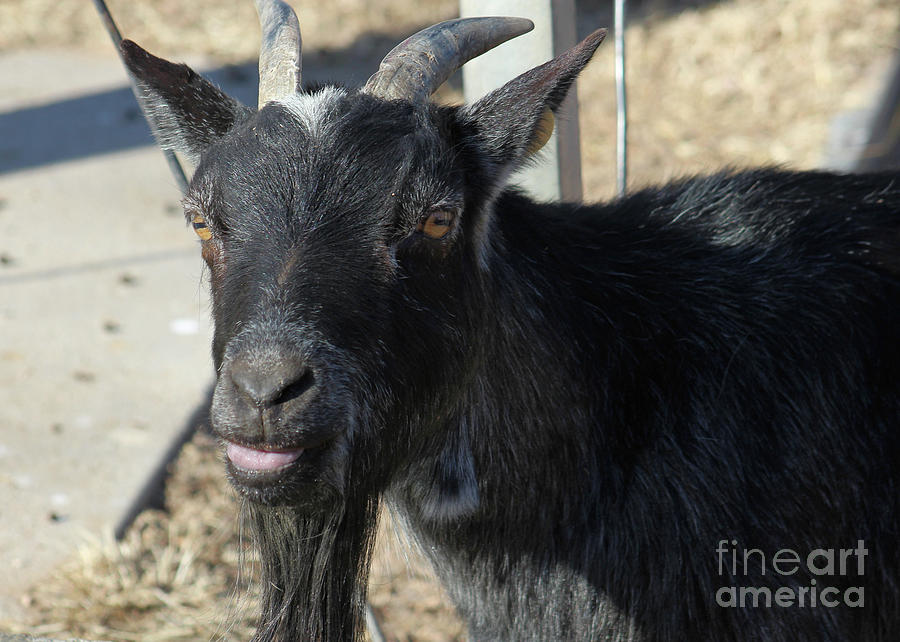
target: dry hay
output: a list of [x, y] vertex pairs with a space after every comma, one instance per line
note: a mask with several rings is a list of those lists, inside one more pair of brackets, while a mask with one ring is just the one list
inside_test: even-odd
[[[58, 637], [73, 636], [96, 639], [127, 640], [185, 640], [212, 639], [227, 633], [228, 639], [249, 639], [253, 620], [236, 620], [232, 614], [238, 612], [248, 598], [238, 597], [239, 587], [247, 588], [248, 580], [241, 573], [252, 572], [252, 561], [239, 535], [236, 505], [228, 495], [212, 438], [200, 434], [182, 452], [172, 470], [172, 479], [167, 489], [168, 512], [144, 511], [119, 543], [110, 535], [101, 541], [87, 541], [76, 556], [28, 595], [28, 607], [35, 617], [34, 626], [19, 631]], [[234, 623], [230, 633], [224, 630], [225, 622]], [[244, 556], [250, 564], [239, 564]]]
[[[224, 479], [222, 460], [212, 438], [199, 432], [174, 463], [166, 493], [167, 511], [144, 511], [122, 541], [89, 539], [81, 548], [78, 555], [26, 595], [32, 621], [0, 627], [15, 632], [56, 637], [155, 642], [208, 639], [249, 640], [255, 627], [257, 566], [247, 533], [240, 523], [241, 506]], [[393, 639], [426, 642], [462, 640], [463, 626], [448, 607], [445, 597], [418, 556], [405, 541], [401, 541], [387, 518], [379, 536], [379, 553], [373, 565], [370, 602]]]
[[[832, 117], [846, 109], [872, 103], [873, 85], [882, 80], [872, 72], [885, 69], [896, 48], [900, 15], [896, 2], [876, 0], [849, 2], [842, 0], [740, 0], [688, 10], [664, 20], [652, 17], [627, 29], [630, 118], [631, 186], [640, 186], [679, 176], [730, 166], [778, 164], [805, 169], [821, 166]], [[612, 46], [601, 49], [579, 88], [586, 197], [608, 198], [614, 184], [614, 111]]]
[[[669, 14], [648, 15], [628, 28], [631, 113], [632, 186], [722, 166], [779, 163], [808, 169], [820, 163], [831, 117], [845, 108], [872, 101], [869, 69], [883, 68], [895, 45], [899, 16], [894, 3], [881, 0], [735, 0]], [[253, 555], [240, 535], [239, 510], [226, 487], [212, 441], [201, 435], [183, 451], [168, 487], [168, 512], [144, 512], [122, 542], [90, 542], [68, 564], [30, 593], [31, 622], [12, 627], [29, 633], [122, 640], [248, 639], [253, 623]], [[162, 55], [208, 54], [223, 62], [254, 57], [257, 39], [253, 9], [246, 3], [114, 0], [111, 4], [126, 32]], [[373, 572], [371, 600], [392, 640], [462, 640], [462, 628], [420, 562], [391, 536], [383, 536]], [[456, 3], [444, 0], [372, 2], [336, 0], [323, 13], [318, 2], [294, 2], [302, 18], [306, 48], [360, 46], [369, 31], [400, 33], [452, 15]], [[109, 47], [89, 6], [81, 0], [7, 0], [0, 5], [0, 49], [47, 44], [92, 48]], [[579, 85], [586, 197], [608, 198], [614, 182], [614, 93], [612, 75], [612, 45], [605, 45]], [[597, 25], [598, 11], [584, 6], [579, 23], [585, 33]], [[669, 4], [660, 0], [654, 6], [665, 9]]]

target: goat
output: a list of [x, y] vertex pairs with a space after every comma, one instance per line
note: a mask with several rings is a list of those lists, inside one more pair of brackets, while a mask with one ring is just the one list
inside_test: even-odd
[[900, 201], [899, 174], [847, 175], [762, 168], [685, 179], [598, 205], [537, 203], [506, 185], [511, 174], [534, 158], [569, 87], [603, 41], [603, 30], [470, 105], [440, 107], [429, 100], [432, 91], [465, 61], [532, 28], [529, 21], [512, 18], [457, 19], [426, 29], [394, 49], [360, 91], [331, 85], [302, 90], [299, 24], [291, 8], [275, 0], [257, 0], [263, 31], [258, 110], [239, 104], [187, 67], [156, 58], [127, 40], [121, 46], [131, 74], [151, 105], [151, 124], [161, 145], [184, 153], [197, 164], [184, 205], [210, 271], [217, 380], [212, 407], [213, 428], [222, 441], [229, 480], [249, 502], [264, 573], [259, 640], [361, 640], [368, 568], [379, 506], [386, 501], [423, 549], [476, 640], [751, 641], [890, 640], [900, 628]]

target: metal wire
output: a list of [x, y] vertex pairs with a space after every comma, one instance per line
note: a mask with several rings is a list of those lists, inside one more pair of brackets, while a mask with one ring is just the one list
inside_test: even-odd
[[614, 7], [614, 17], [615, 71], [617, 106], [617, 142], [616, 146], [617, 156], [616, 162], [617, 170], [617, 193], [621, 196], [625, 195], [627, 180], [627, 110], [625, 64], [625, 18], [626, 0], [615, 0]]
[[[124, 59], [120, 47], [122, 36], [104, 0], [94, 0], [94, 4], [100, 16], [118, 54], [124, 65]], [[167, 150], [162, 150], [170, 170], [182, 194], [186, 194], [188, 190], [188, 181], [184, 171], [174, 152]], [[142, 95], [129, 73], [129, 79], [133, 93], [145, 118], [149, 124], [147, 109]]]
[[365, 615], [367, 627], [370, 639], [370, 642], [386, 642], [386, 639], [381, 629], [370, 604], [367, 602], [366, 607]]

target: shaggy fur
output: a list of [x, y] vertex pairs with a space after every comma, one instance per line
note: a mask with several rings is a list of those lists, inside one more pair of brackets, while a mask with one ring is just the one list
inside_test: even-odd
[[[250, 500], [264, 569], [261, 640], [349, 640], [362, 636], [367, 573], [379, 501], [388, 501], [426, 552], [476, 640], [795, 641], [892, 640], [900, 626], [900, 189], [897, 175], [848, 176], [763, 169], [692, 178], [596, 206], [538, 204], [505, 187], [506, 178], [526, 161], [546, 109], [555, 110], [603, 37], [597, 35], [470, 106], [455, 108], [384, 100], [347, 90], [327, 89], [246, 113], [207, 88], [187, 97], [164, 62], [124, 48], [137, 83], [155, 100], [159, 140], [203, 151], [186, 205], [189, 216], [203, 216], [214, 236], [202, 245], [213, 279], [217, 379], [213, 425], [224, 441], [264, 450], [306, 449], [296, 462], [275, 473], [255, 474], [228, 463], [231, 480]], [[843, 574], [819, 575], [805, 563], [788, 575], [758, 564], [722, 565], [716, 548], [774, 556], [780, 550], [852, 549], [861, 539], [867, 551], [861, 576], [855, 563]], [[720, 588], [731, 586], [789, 590], [864, 587], [865, 605], [722, 607]], [[435, 211], [454, 219], [442, 239], [423, 235], [423, 225]]]

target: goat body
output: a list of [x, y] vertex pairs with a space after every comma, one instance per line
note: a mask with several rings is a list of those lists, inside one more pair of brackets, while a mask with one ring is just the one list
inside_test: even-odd
[[[480, 303], [487, 312], [478, 339], [485, 354], [457, 408], [439, 433], [452, 439], [401, 479], [392, 495], [478, 639], [543, 640], [888, 640], [896, 629], [898, 614], [898, 465], [900, 461], [897, 236], [900, 195], [891, 176], [852, 176], [760, 170], [688, 180], [601, 207], [540, 206], [509, 192], [495, 206], [497, 247], [488, 266], [492, 279]], [[864, 587], [865, 607], [808, 607], [778, 608], [726, 606], [729, 587], [799, 592], [814, 587]], [[855, 548], [861, 539], [869, 552], [864, 565], [818, 575], [813, 550]], [[780, 574], [770, 561], [780, 551], [795, 551], [804, 559], [799, 572]], [[439, 509], [461, 495], [471, 515], [445, 518]], [[455, 484], [469, 479], [467, 492]]]
[[529, 159], [547, 121], [602, 39], [601, 32], [468, 107], [438, 107], [404, 85], [416, 72], [384, 90], [385, 73], [358, 92], [332, 86], [262, 100], [258, 112], [238, 104], [189, 70], [122, 43], [129, 69], [154, 106], [152, 122], [159, 140], [198, 161], [185, 210], [199, 232], [211, 276], [218, 380], [212, 410], [214, 428], [225, 444], [231, 481], [250, 501], [264, 571], [261, 640], [343, 640], [361, 637], [368, 568], [379, 504], [384, 497], [425, 551], [476, 640], [889, 640], [900, 627], [900, 341], [900, 174], [847, 175], [762, 169], [687, 179], [598, 206], [536, 203], [506, 186], [508, 176]]

